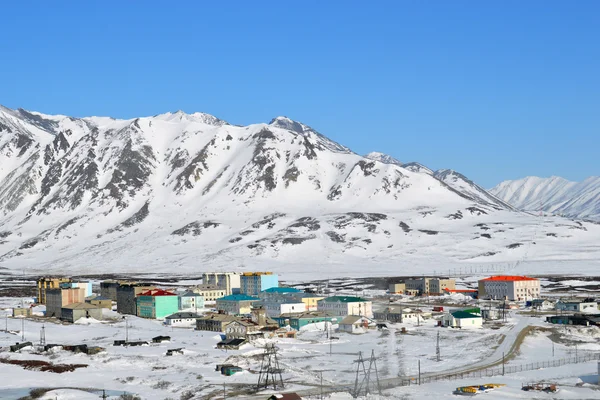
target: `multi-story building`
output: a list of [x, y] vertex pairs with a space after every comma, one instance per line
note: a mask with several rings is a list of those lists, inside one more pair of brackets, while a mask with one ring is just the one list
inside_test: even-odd
[[76, 303], [85, 303], [85, 288], [58, 288], [56, 289], [45, 289], [46, 303], [46, 317], [52, 317], [61, 318], [62, 314], [62, 309], [64, 306]]
[[240, 278], [240, 293], [251, 296], [257, 296], [261, 292], [267, 289], [279, 286], [278, 275], [274, 274], [270, 272], [253, 272], [249, 273], [243, 273]]
[[135, 283], [133, 282], [128, 282], [122, 281], [122, 282], [111, 280], [107, 280], [100, 283], [100, 295], [107, 298], [111, 299], [113, 301], [117, 301], [117, 289], [121, 284], [130, 283]]
[[406, 290], [406, 284], [404, 283], [393, 283], [389, 285], [389, 293], [392, 294], [404, 294]]
[[225, 332], [226, 328], [230, 323], [234, 321], [239, 321], [243, 319], [232, 315], [220, 314], [208, 314], [196, 320], [196, 329], [202, 331], [221, 332]]
[[138, 294], [136, 299], [137, 305], [137, 316], [144, 318], [161, 319], [173, 314], [179, 310], [179, 300], [177, 294], [161, 289], [152, 289]]
[[67, 283], [73, 281], [69, 278], [59, 277], [43, 277], [37, 280], [37, 304], [46, 304], [46, 289], [58, 289], [62, 283]]
[[372, 306], [372, 302], [359, 297], [347, 296], [333, 296], [322, 299], [318, 302], [317, 309], [320, 312], [330, 313], [332, 315], [344, 317], [348, 315], [359, 315], [371, 318], [373, 317]]
[[444, 293], [445, 289], [449, 289], [450, 290], [455, 289], [455, 279], [425, 278], [418, 278], [416, 279], [407, 279], [405, 282], [405, 291], [408, 293], [415, 293], [415, 291], [420, 295], [428, 294], [433, 295], [440, 295]]
[[305, 303], [301, 302], [270, 302], [261, 302], [268, 316], [273, 317], [278, 316], [282, 314], [299, 313], [307, 311]]
[[213, 302], [217, 299], [226, 296], [226, 289], [221, 289], [214, 285], [206, 285], [202, 284], [204, 285], [200, 285], [193, 289], [193, 292], [198, 294], [203, 297], [205, 302]]
[[87, 297], [92, 295], [92, 283], [90, 282], [76, 281], [78, 282], [72, 281], [74, 282], [65, 282], [58, 285], [62, 288], [83, 288], [85, 291], [85, 296]]
[[236, 294], [223, 297], [216, 300], [216, 307], [218, 311], [228, 314], [235, 315], [242, 315], [251, 313], [252, 306], [260, 301], [259, 298], [246, 295], [242, 294]]
[[204, 298], [201, 294], [189, 291], [179, 295], [179, 310], [194, 309], [204, 309]]
[[[117, 312], [122, 314], [137, 315], [137, 307], [136, 298], [140, 293], [149, 291], [156, 288], [154, 286], [150, 286], [139, 283], [121, 283], [117, 288]], [[177, 310], [173, 311], [176, 312]]]
[[281, 327], [289, 326], [295, 330], [299, 330], [306, 325], [324, 322], [333, 324], [342, 320], [341, 318], [329, 313], [312, 311], [302, 313], [284, 314], [273, 318], [279, 325]]
[[532, 300], [540, 297], [540, 280], [524, 276], [493, 276], [488, 278], [483, 279], [478, 282], [479, 289], [478, 294], [481, 299], [487, 298], [500, 300], [504, 299], [512, 301], [519, 301]]
[[240, 293], [240, 279], [241, 273], [237, 272], [226, 272], [224, 273], [203, 273], [202, 276], [203, 284], [208, 285], [213, 285], [220, 289], [225, 289], [225, 295], [236, 294]]

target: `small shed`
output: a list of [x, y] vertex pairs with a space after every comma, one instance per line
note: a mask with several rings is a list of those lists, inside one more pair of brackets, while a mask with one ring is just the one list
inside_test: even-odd
[[481, 328], [483, 323], [482, 317], [465, 311], [456, 311], [451, 313], [445, 314], [442, 319], [444, 326], [455, 328], [466, 329], [472, 329]]
[[377, 324], [371, 319], [364, 316], [348, 316], [339, 323], [339, 331], [344, 332], [356, 334], [360, 334], [365, 333], [370, 329], [375, 329]]
[[168, 349], [166, 353], [166, 356], [171, 356], [175, 354], [184, 354], [182, 348], [178, 348], [174, 349]]
[[15, 345], [10, 346], [10, 352], [16, 352], [26, 347], [28, 347], [33, 346], [32, 342], [24, 342], [20, 343], [16, 343]]
[[169, 336], [157, 336], [153, 338], [152, 337], [152, 342], [155, 343], [169, 342], [171, 339], [171, 337]]
[[217, 348], [222, 349], [235, 349], [235, 350], [239, 349], [242, 345], [246, 343], [246, 339], [242, 338], [233, 338], [231, 339], [226, 339], [222, 341], [217, 344]]

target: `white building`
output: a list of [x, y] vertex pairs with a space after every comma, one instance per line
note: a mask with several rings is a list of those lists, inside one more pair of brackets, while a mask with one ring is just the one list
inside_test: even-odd
[[176, 327], [195, 327], [197, 319], [202, 317], [198, 314], [189, 312], [180, 312], [167, 316], [164, 320], [164, 324], [169, 326]]
[[332, 296], [318, 301], [317, 306], [317, 310], [320, 312], [326, 312], [336, 316], [341, 316], [354, 315], [365, 316], [369, 318], [373, 318], [372, 302], [359, 297], [347, 296]]
[[444, 326], [448, 327], [464, 329], [477, 329], [482, 327], [483, 321], [482, 317], [478, 315], [472, 314], [468, 312], [462, 311], [457, 311], [445, 314], [442, 319]]
[[539, 298], [540, 294], [540, 280], [524, 276], [492, 276], [478, 282], [480, 299], [488, 298], [501, 300], [506, 299], [512, 301], [524, 301]]
[[277, 302], [270, 302], [266, 301], [260, 303], [265, 308], [266, 312], [269, 317], [276, 317], [282, 314], [287, 314], [300, 313], [308, 311], [305, 303], [301, 302], [287, 302], [283, 303]]
[[561, 300], [557, 302], [555, 306], [556, 310], [566, 311], [581, 312], [598, 313], [598, 303], [593, 299], [589, 298], [587, 299], [581, 299]]
[[227, 290], [216, 287], [215, 285], [200, 285], [193, 289], [193, 293], [197, 293], [203, 297], [205, 302], [213, 302], [217, 299], [226, 296], [225, 291]]
[[366, 333], [370, 329], [376, 329], [376, 323], [371, 319], [363, 316], [359, 316], [349, 315], [342, 320], [339, 324], [338, 331], [355, 334], [359, 334]]
[[208, 285], [212, 285], [216, 287], [225, 291], [225, 295], [236, 294], [240, 293], [240, 279], [241, 273], [237, 272], [224, 272], [220, 273], [203, 273], [202, 276], [203, 284]]

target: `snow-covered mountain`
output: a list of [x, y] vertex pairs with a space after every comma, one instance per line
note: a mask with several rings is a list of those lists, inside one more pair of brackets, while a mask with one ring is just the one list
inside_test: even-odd
[[379, 152], [372, 152], [366, 155], [365, 154], [365, 158], [383, 163], [390, 164], [394, 164], [400, 166], [404, 165], [399, 161], [399, 160], [389, 155]]
[[127, 120], [99, 117], [79, 118], [0, 108], [0, 267], [33, 271], [122, 272], [159, 271], [186, 272], [218, 268], [239, 268], [241, 263], [253, 268], [262, 265], [289, 271], [289, 265], [337, 265], [342, 274], [352, 265], [387, 264], [429, 262], [441, 263], [484, 260], [519, 260], [534, 253], [531, 243], [557, 249], [556, 239], [569, 250], [573, 244], [597, 243], [599, 226], [562, 220], [549, 220], [541, 228], [539, 220], [480, 194], [458, 174], [430, 174], [362, 157], [305, 125], [282, 116], [269, 122], [237, 127], [208, 114], [177, 112]]
[[504, 181], [489, 191], [496, 196], [520, 209], [530, 211], [540, 211], [577, 218], [587, 218], [600, 221], [600, 177], [590, 177], [581, 182], [574, 182], [554, 176], [549, 178], [529, 177], [518, 180]]

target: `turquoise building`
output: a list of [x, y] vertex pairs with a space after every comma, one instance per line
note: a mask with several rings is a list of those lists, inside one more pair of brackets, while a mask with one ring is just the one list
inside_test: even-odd
[[299, 330], [303, 327], [309, 324], [317, 323], [322, 322], [328, 322], [337, 323], [343, 319], [327, 313], [319, 312], [304, 312], [306, 313], [292, 314], [283, 314], [278, 317], [271, 317], [278, 323], [280, 327], [284, 327], [288, 325], [295, 330]]
[[179, 308], [179, 297], [174, 293], [160, 289], [153, 289], [139, 294], [136, 299], [137, 307], [137, 314], [139, 317], [155, 319], [162, 319], [165, 317], [178, 312]]

